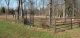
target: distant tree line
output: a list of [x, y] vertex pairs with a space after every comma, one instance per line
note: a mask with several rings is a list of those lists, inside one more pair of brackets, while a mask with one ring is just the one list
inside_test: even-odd
[[[0, 9], [0, 14], [5, 14], [7, 9], [8, 8], [2, 7]], [[7, 14], [14, 14], [15, 12], [15, 10], [13, 9], [9, 9], [9, 13]]]

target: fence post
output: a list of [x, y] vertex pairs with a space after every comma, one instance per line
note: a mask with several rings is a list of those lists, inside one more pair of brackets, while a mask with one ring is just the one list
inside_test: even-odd
[[71, 19], [71, 29], [73, 29], [72, 18]]
[[54, 22], [55, 27], [54, 25], [55, 33], [57, 32], [56, 25], [56, 19], [54, 17], [55, 21], [54, 19], [55, 23]]
[[79, 28], [80, 26], [80, 21], [79, 23]]

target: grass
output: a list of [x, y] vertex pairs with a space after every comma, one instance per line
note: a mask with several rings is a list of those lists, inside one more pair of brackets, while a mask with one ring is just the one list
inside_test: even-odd
[[8, 22], [4, 21], [0, 21], [0, 38], [53, 38], [53, 37], [50, 33], [46, 32], [44, 32], [34, 31], [29, 29], [25, 26], [21, 24], [20, 25], [18, 24], [13, 23], [6, 21]]
[[[10, 21], [6, 21], [0, 20], [0, 38], [79, 38], [80, 37], [80, 33], [78, 32], [80, 32], [80, 28], [72, 29], [74, 30], [69, 30], [64, 32], [56, 33], [56, 34], [52, 32], [41, 31], [31, 30], [34, 28], [29, 28], [29, 27], [22, 24], [18, 24]], [[37, 29], [37, 28], [36, 27], [36, 29]]]

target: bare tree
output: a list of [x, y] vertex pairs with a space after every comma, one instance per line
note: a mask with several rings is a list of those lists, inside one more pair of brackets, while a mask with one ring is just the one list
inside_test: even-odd
[[19, 22], [20, 18], [22, 22], [24, 18], [23, 7], [24, 0], [18, 0], [18, 10], [17, 19]]
[[[0, 3], [1, 7], [2, 6], [1, 2], [3, 1], [1, 0]], [[0, 12], [1, 14], [1, 9]]]
[[7, 18], [7, 14], [8, 16], [9, 10], [10, 0], [5, 0], [6, 4], [8, 9], [6, 13], [6, 20]]
[[75, 0], [65, 0], [65, 3], [66, 7], [65, 5], [66, 9], [65, 10], [67, 11], [65, 11], [69, 18], [70, 16], [71, 19], [71, 30], [73, 25], [72, 24], [72, 19], [74, 16], [74, 5], [75, 1], [74, 3]]
[[49, 18], [50, 22], [50, 26], [52, 22], [52, 0], [50, 0], [50, 20]]
[[34, 4], [33, 0], [29, 0], [30, 5], [29, 3], [30, 7], [29, 6], [30, 11], [30, 22], [32, 22], [32, 24], [29, 24], [34, 26], [34, 13], [33, 8], [34, 10]]

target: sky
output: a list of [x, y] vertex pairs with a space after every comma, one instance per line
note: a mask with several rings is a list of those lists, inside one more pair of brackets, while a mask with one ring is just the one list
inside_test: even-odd
[[[36, 0], [32, 0], [34, 1], [34, 6], [38, 8], [42, 8], [43, 6], [43, 2], [42, 1], [46, 2], [44, 3], [44, 7], [46, 7], [48, 3], [47, 0], [37, 0], [37, 6], [36, 4]], [[10, 0], [10, 6], [8, 7], [15, 9], [16, 9], [18, 5], [17, 6], [17, 1], [15, 0]], [[5, 4], [5, 0], [2, 0], [1, 5], [0, 3], [0, 8], [2, 6], [7, 7], [6, 2]], [[63, 3], [63, 0], [58, 0], [59, 2], [57, 3]], [[25, 5], [28, 6], [28, 3]], [[27, 2], [29, 1], [27, 0], [26, 0]], [[57, 0], [55, 0], [55, 1], [56, 1]]]
[[[8, 7], [12, 8], [16, 8], [17, 6], [17, 1], [15, 0], [10, 0], [10, 6]], [[0, 8], [2, 6], [7, 7], [5, 0], [2, 0], [1, 5], [0, 3]]]

